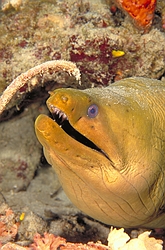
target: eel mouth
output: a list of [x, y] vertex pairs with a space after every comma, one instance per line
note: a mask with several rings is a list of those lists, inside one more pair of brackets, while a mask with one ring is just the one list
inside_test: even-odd
[[75, 129], [74, 128], [70, 123], [68, 118], [66, 114], [58, 108], [52, 105], [51, 104], [50, 109], [51, 113], [54, 121], [71, 137], [80, 143], [94, 150], [95, 150], [103, 155], [109, 160], [111, 161], [107, 154], [95, 144], [90, 140]]

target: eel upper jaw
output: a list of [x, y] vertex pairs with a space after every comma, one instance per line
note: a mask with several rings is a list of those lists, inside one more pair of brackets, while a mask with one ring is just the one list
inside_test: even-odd
[[58, 108], [53, 105], [50, 105], [49, 109], [55, 122], [70, 136], [74, 139], [81, 143], [82, 144], [86, 146], [91, 148], [91, 149], [95, 150], [103, 155], [109, 160], [112, 162], [106, 153], [96, 145], [90, 140], [86, 137], [80, 133], [72, 127], [66, 114]]

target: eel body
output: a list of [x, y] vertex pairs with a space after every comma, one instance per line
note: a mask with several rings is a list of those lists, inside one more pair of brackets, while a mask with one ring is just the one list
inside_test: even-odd
[[81, 210], [90, 216], [104, 223], [126, 228], [131, 227], [161, 228], [165, 227], [165, 84], [160, 81], [144, 78], [129, 78], [117, 82], [106, 88], [96, 88], [83, 90], [67, 89], [58, 89], [50, 93], [50, 97], [47, 101], [47, 105], [53, 117], [52, 119], [43, 114], [38, 117], [35, 123], [36, 134], [44, 149], [44, 153], [48, 162], [52, 165], [58, 176], [64, 190], [72, 202]]

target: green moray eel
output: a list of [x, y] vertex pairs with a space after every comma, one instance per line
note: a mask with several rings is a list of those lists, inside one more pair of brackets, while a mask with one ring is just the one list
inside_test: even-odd
[[50, 97], [47, 101], [48, 108], [52, 114], [53, 119], [43, 114], [39, 115], [35, 123], [36, 134], [40, 142], [43, 146], [46, 159], [54, 168], [58, 176], [64, 190], [72, 202], [81, 210], [90, 216], [104, 223], [126, 228], [130, 227], [165, 228], [165, 84], [160, 81], [144, 78], [128, 78], [117, 82], [106, 88], [93, 88], [84, 90], [68, 89], [58, 89], [50, 93]]

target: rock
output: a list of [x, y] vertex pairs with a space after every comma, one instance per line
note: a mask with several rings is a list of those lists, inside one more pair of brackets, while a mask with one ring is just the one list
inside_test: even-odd
[[0, 190], [3, 191], [11, 191], [11, 190], [15, 191], [26, 190], [30, 182], [33, 178], [36, 170], [39, 164], [41, 153], [41, 149], [39, 144], [36, 138], [34, 130], [34, 115], [30, 109], [21, 114], [8, 122], [7, 121], [0, 123], [0, 135], [1, 133], [0, 142]]

